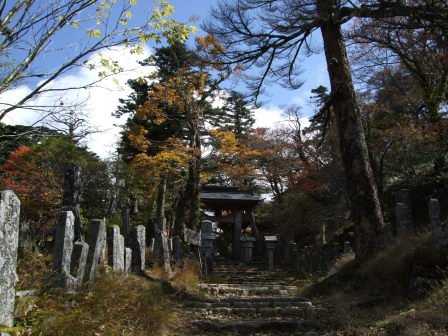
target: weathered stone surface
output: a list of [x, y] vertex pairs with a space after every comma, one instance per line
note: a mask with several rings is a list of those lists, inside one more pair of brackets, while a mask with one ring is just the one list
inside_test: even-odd
[[271, 273], [274, 269], [274, 252], [276, 248], [278, 243], [278, 239], [277, 236], [266, 236], [264, 237], [266, 250], [267, 251], [268, 261], [268, 269]]
[[155, 247], [155, 238], [151, 238], [150, 244], [150, 248], [149, 246], [151, 252], [154, 253]]
[[85, 281], [92, 281], [95, 277], [97, 270], [98, 266], [104, 257], [104, 253], [106, 246], [106, 231], [105, 220], [95, 219], [90, 221], [90, 225], [89, 230], [87, 236], [87, 242], [89, 246], [89, 251], [87, 261], [87, 265], [85, 277]]
[[86, 268], [89, 246], [87, 243], [78, 241], [78, 242], [74, 243], [72, 256], [71, 261], [71, 273], [76, 279], [76, 286], [79, 287], [81, 286], [84, 278]]
[[16, 195], [10, 190], [0, 192], [0, 325], [4, 325], [12, 328], [14, 320], [15, 290], [15, 285], [17, 281], [17, 276], [16, 272], [17, 264], [17, 257], [19, 233], [20, 202]]
[[448, 226], [442, 224], [440, 217], [440, 207], [438, 199], [430, 199], [428, 205], [428, 209], [431, 228], [431, 247], [437, 249], [444, 247], [448, 247]]
[[204, 320], [194, 321], [193, 325], [203, 330], [219, 332], [222, 331], [226, 331], [235, 332], [243, 334], [247, 334], [259, 331], [273, 330], [288, 331], [301, 331], [320, 330], [324, 328], [324, 324], [318, 321], [308, 320], [259, 320], [231, 321], [211, 320], [205, 319]]
[[56, 228], [54, 245], [53, 260], [53, 271], [60, 273], [70, 274], [71, 256], [72, 258], [74, 235], [74, 214], [70, 211], [61, 211], [58, 216], [56, 224]]
[[410, 220], [409, 219], [408, 209], [406, 205], [402, 203], [397, 203], [395, 207], [395, 211], [397, 227], [397, 236], [400, 238], [404, 238], [408, 236], [412, 233], [412, 229]]
[[16, 297], [29, 296], [36, 296], [37, 292], [36, 290], [24, 290], [22, 291], [16, 291]]
[[65, 166], [64, 177], [63, 200], [63, 207], [68, 207], [68, 210], [72, 211], [74, 216], [74, 229], [75, 241], [81, 240], [82, 242], [84, 238], [83, 235], [82, 223], [79, 205], [80, 204], [81, 184], [81, 168], [77, 165], [73, 163], [69, 163]]
[[408, 189], [400, 189], [396, 194], [396, 200], [397, 204], [395, 209], [397, 226], [397, 236], [400, 238], [404, 238], [411, 235], [415, 234], [415, 230], [413, 222], [411, 207], [410, 198], [410, 194]]
[[132, 250], [129, 248], [125, 248], [124, 263], [124, 271], [127, 272], [131, 272], [132, 258]]
[[213, 268], [214, 254], [216, 250], [215, 245], [216, 234], [213, 230], [213, 224], [210, 220], [205, 220], [201, 222], [201, 251], [203, 255], [203, 270], [205, 275], [211, 275], [213, 272]]
[[174, 236], [173, 241], [173, 257], [176, 262], [177, 262], [181, 261], [182, 257], [182, 242], [179, 236]]
[[145, 227], [141, 225], [131, 228], [129, 232], [129, 241], [130, 247], [132, 251], [132, 270], [136, 272], [141, 272], [145, 270], [145, 249], [146, 245], [145, 240]]
[[253, 249], [255, 248], [255, 244], [256, 240], [255, 237], [242, 237], [240, 241], [241, 241], [240, 246], [241, 244], [241, 259], [246, 262], [248, 262], [252, 260]]
[[201, 233], [187, 228], [184, 228], [184, 240], [185, 242], [195, 246], [200, 246], [201, 244]]
[[110, 227], [107, 227], [107, 237], [108, 259], [108, 265], [111, 266], [114, 271], [124, 271], [124, 237], [120, 234], [120, 230], [118, 226], [114, 226]]

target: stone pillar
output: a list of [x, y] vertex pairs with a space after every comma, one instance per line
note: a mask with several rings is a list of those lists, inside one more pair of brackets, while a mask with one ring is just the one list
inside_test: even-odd
[[53, 258], [53, 270], [59, 273], [70, 274], [71, 257], [72, 257], [74, 237], [74, 214], [70, 211], [61, 211], [58, 216], [56, 224], [55, 235]]
[[73, 247], [73, 251], [71, 261], [71, 273], [76, 279], [76, 286], [77, 288], [81, 287], [84, 279], [85, 271], [86, 267], [89, 248], [88, 244], [84, 242], [75, 242]]
[[398, 216], [402, 217], [401, 218], [401, 225], [403, 226], [398, 225], [397, 229], [398, 237], [404, 237], [415, 234], [415, 229], [413, 221], [412, 214], [410, 199], [410, 194], [408, 189], [401, 189], [395, 195], [397, 204], [403, 204], [399, 206], [398, 215], [396, 212], [397, 220], [397, 225], [398, 223]]
[[178, 236], [174, 236], [173, 239], [173, 257], [176, 262], [180, 262], [182, 259], [182, 242], [180, 237]]
[[87, 271], [85, 275], [85, 281], [92, 281], [95, 277], [97, 270], [98, 266], [103, 258], [104, 253], [106, 246], [106, 230], [105, 221], [100, 219], [94, 219], [90, 221], [89, 230], [87, 236], [87, 242], [89, 246], [89, 251], [87, 261]]
[[16, 274], [19, 233], [20, 201], [12, 190], [0, 191], [0, 324], [8, 327], [12, 327], [14, 322], [14, 317], [15, 295], [16, 295], [15, 286], [18, 279]]
[[448, 229], [446, 224], [443, 226], [440, 217], [440, 207], [438, 199], [430, 199], [428, 204], [428, 208], [431, 230], [431, 248], [437, 249], [448, 246]]
[[124, 271], [128, 273], [131, 272], [132, 258], [132, 250], [129, 248], [125, 248], [124, 261]]
[[207, 276], [213, 273], [213, 262], [215, 250], [215, 242], [216, 236], [213, 230], [213, 222], [206, 220], [201, 222], [201, 251], [204, 257], [204, 272]]
[[129, 232], [129, 241], [130, 247], [132, 251], [132, 270], [135, 272], [143, 272], [145, 269], [145, 262], [146, 232], [145, 227], [140, 224], [139, 226], [131, 228]]
[[120, 230], [118, 226], [107, 227], [107, 237], [108, 259], [108, 265], [111, 266], [114, 271], [124, 271], [124, 237], [120, 234]]
[[253, 250], [255, 246], [256, 238], [254, 237], [242, 237], [240, 241], [241, 241], [241, 248], [242, 252], [241, 257], [243, 261], [250, 262], [252, 259]]
[[122, 210], [122, 233], [124, 237], [127, 237], [129, 231], [130, 225], [130, 211], [129, 207], [123, 207]]
[[275, 236], [265, 236], [264, 239], [267, 253], [268, 261], [268, 269], [270, 272], [274, 271], [274, 252], [276, 248], [276, 246], [278, 242], [278, 238]]
[[150, 250], [153, 254], [154, 253], [155, 245], [155, 238], [151, 238], [150, 245]]
[[242, 212], [238, 210], [236, 211], [235, 212], [235, 221], [233, 229], [233, 240], [232, 249], [233, 259], [236, 260], [240, 260], [240, 241], [242, 226]]
[[69, 163], [65, 166], [64, 177], [63, 196], [63, 200], [62, 207], [69, 207], [69, 210], [73, 212], [74, 218], [74, 230], [75, 234], [74, 241], [79, 241], [77, 240], [84, 241], [82, 223], [79, 205], [80, 204], [81, 184], [81, 170], [79, 166], [73, 163]]
[[395, 211], [397, 227], [397, 234], [398, 238], [403, 238], [407, 237], [412, 234], [411, 222], [409, 219], [409, 213], [408, 209], [406, 205], [402, 203], [397, 203], [395, 207]]

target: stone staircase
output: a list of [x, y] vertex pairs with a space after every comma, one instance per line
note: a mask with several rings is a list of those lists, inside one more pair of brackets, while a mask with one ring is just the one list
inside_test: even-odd
[[245, 263], [219, 265], [215, 267], [213, 275], [198, 286], [206, 292], [206, 296], [201, 301], [188, 303], [186, 310], [192, 323], [191, 335], [213, 335], [217, 334], [232, 335], [306, 335], [319, 335], [325, 326], [322, 321], [332, 312], [328, 307], [316, 307], [306, 298], [298, 296], [297, 287], [290, 284], [291, 280], [286, 273], [278, 270], [274, 272], [268, 272], [262, 263]]

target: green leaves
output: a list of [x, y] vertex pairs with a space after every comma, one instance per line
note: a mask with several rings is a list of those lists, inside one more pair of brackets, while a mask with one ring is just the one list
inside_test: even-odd
[[101, 37], [101, 31], [98, 29], [88, 29], [86, 32], [88, 37], [94, 37], [98, 38]]

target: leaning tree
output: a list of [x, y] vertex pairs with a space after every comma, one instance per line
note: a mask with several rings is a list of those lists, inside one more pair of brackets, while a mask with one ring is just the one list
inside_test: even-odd
[[239, 64], [246, 69], [257, 67], [261, 69], [260, 76], [252, 76], [252, 88], [255, 96], [259, 94], [264, 83], [270, 78], [281, 78], [285, 85], [296, 88], [301, 85], [298, 75], [301, 56], [312, 54], [314, 33], [320, 30], [323, 43], [331, 87], [331, 92], [328, 100], [321, 110], [333, 109], [339, 134], [341, 155], [345, 171], [352, 218], [355, 226], [357, 254], [359, 260], [365, 259], [380, 249], [383, 241], [383, 228], [384, 222], [376, 187], [371, 168], [360, 114], [353, 84], [351, 71], [341, 26], [355, 18], [364, 18], [379, 19], [401, 17], [401, 27], [418, 28], [429, 26], [446, 26], [448, 21], [448, 6], [446, 1], [428, 0], [399, 1], [343, 0], [229, 0], [221, 2], [211, 13], [212, 19], [203, 28], [217, 40], [224, 48], [215, 48], [220, 54], [221, 62]]

